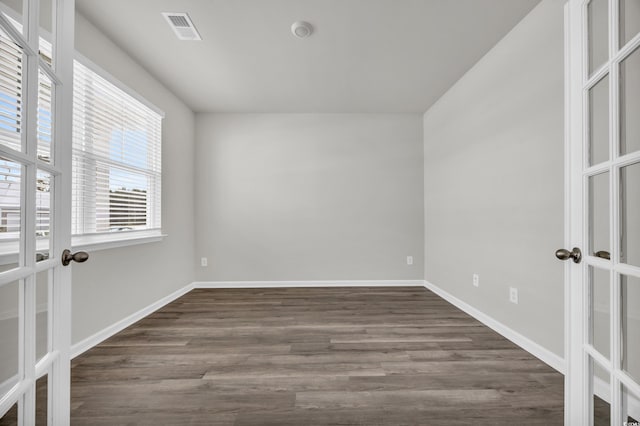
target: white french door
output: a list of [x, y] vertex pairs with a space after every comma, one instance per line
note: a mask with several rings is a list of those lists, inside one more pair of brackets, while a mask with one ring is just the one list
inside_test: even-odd
[[640, 0], [569, 0], [567, 7], [567, 123], [569, 146], [567, 166], [569, 181], [568, 214], [570, 226], [566, 250], [556, 252], [558, 257], [567, 260], [568, 301], [566, 407], [566, 423], [572, 425], [625, 425], [640, 420]]
[[0, 424], [68, 424], [70, 393], [70, 347], [71, 281], [70, 268], [62, 267], [61, 254], [70, 245], [71, 207], [71, 131], [74, 0], [2, 0], [0, 14]]

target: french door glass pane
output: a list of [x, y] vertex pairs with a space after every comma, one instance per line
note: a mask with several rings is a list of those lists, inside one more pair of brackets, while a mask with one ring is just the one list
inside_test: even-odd
[[23, 114], [22, 91], [23, 56], [21, 48], [9, 38], [5, 31], [0, 28], [0, 144], [7, 146], [18, 151], [22, 149], [22, 123]]
[[18, 260], [18, 254], [16, 253], [12, 253], [3, 257], [5, 258], [3, 260], [1, 256], [0, 259], [1, 259], [0, 264], [0, 272], [5, 272], [19, 267]]
[[589, 76], [608, 59], [608, 0], [591, 0], [587, 7], [588, 31], [588, 36], [589, 50], [588, 54], [589, 62]]
[[609, 173], [605, 172], [594, 176], [589, 177], [589, 229], [590, 233], [589, 244], [589, 253], [593, 254], [599, 251], [605, 251], [610, 252], [609, 243]]
[[3, 14], [16, 24], [15, 26], [22, 34], [23, 22], [22, 16], [23, 14], [23, 10], [24, 0], [12, 0], [8, 1], [2, 1], [3, 5], [7, 6], [8, 12]]
[[37, 122], [38, 158], [43, 161], [47, 162], [51, 161], [53, 130], [52, 97], [53, 84], [49, 77], [40, 69], [39, 74], [38, 107], [37, 116]]
[[607, 75], [592, 87], [589, 91], [589, 164], [593, 165], [609, 160], [609, 76]]
[[622, 404], [623, 424], [630, 426], [640, 423], [640, 395], [635, 395], [631, 392], [630, 392], [626, 386], [622, 385]]
[[37, 240], [36, 253], [36, 261], [42, 261], [50, 258], [51, 226], [51, 213], [53, 186], [53, 178], [49, 173], [38, 170], [37, 175], [36, 198], [36, 236]]
[[0, 424], [8, 426], [13, 426], [18, 424], [18, 407], [16, 402], [7, 412], [4, 416], [0, 417]]
[[[19, 261], [17, 254], [19, 250], [19, 243], [21, 232], [21, 184], [23, 172], [23, 167], [19, 164], [0, 157], [0, 243], [7, 247], [8, 255], [3, 257], [7, 263], [14, 264], [15, 267]], [[3, 270], [7, 270], [1, 264], [0, 266]]]
[[620, 0], [620, 43], [622, 47], [625, 44], [640, 32], [640, 0]]
[[610, 351], [610, 296], [610, 278], [609, 271], [589, 266], [590, 288], [590, 342], [595, 349], [608, 359]]
[[640, 278], [622, 275], [621, 278], [621, 313], [622, 317], [621, 321], [622, 329], [622, 369], [636, 381], [640, 383], [640, 282]]
[[[51, 34], [53, 26], [53, 19], [52, 0], [39, 0], [40, 14], [40, 20], [39, 27], [42, 32], [43, 29], [46, 33]], [[47, 63], [51, 64], [52, 53], [51, 40], [46, 40], [40, 35], [40, 55]]]
[[610, 375], [606, 369], [590, 358], [590, 376], [592, 393], [591, 391], [592, 410], [593, 422], [593, 426], [610, 426], [611, 410], [609, 399], [610, 389]]
[[621, 89], [620, 96], [620, 150], [622, 155], [634, 152], [640, 150], [640, 48], [638, 48], [620, 63], [620, 85]]
[[36, 412], [35, 414], [36, 426], [43, 426], [47, 425], [48, 395], [48, 375], [44, 375], [36, 381]]
[[39, 272], [36, 276], [36, 360], [39, 361], [48, 351], [48, 305], [49, 301], [48, 282], [49, 274], [48, 270]]
[[620, 238], [621, 262], [636, 266], [640, 266], [640, 162], [621, 168], [620, 184], [621, 188], [620, 219], [621, 234]]
[[0, 286], [0, 361], [0, 398], [8, 392], [18, 381], [19, 366], [19, 289], [20, 282], [16, 281]]

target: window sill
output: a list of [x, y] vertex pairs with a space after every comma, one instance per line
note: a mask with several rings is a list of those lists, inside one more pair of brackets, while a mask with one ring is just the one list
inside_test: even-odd
[[163, 240], [167, 235], [162, 233], [159, 229], [155, 231], [135, 232], [125, 233], [129, 235], [117, 234], [85, 235], [72, 237], [72, 251], [82, 250], [91, 252], [96, 251], [123, 247], [135, 245], [159, 242]]

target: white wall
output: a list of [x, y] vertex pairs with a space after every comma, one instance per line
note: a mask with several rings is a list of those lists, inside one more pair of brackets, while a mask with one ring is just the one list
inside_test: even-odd
[[73, 265], [73, 343], [77, 342], [89, 336], [192, 282], [194, 261], [194, 176], [193, 172], [194, 154], [194, 114], [174, 95], [80, 15], [76, 15], [76, 49], [165, 112], [166, 116], [163, 122], [162, 159], [163, 164], [162, 195], [162, 215], [163, 231], [168, 235], [162, 242], [93, 252], [88, 263]]
[[[422, 133], [421, 115], [415, 114], [196, 114], [196, 162], [197, 180], [196, 223], [196, 256], [209, 258], [209, 267], [197, 267], [196, 278], [201, 281], [234, 281], [423, 279]], [[406, 266], [406, 255], [414, 255], [414, 266]]]
[[[544, 0], [455, 85], [424, 115], [425, 177], [425, 275], [427, 280], [559, 355], [563, 355], [563, 265], [554, 258], [554, 251], [563, 244], [563, 1]], [[519, 305], [509, 302], [509, 286], [519, 288]], [[480, 287], [471, 286], [474, 272], [480, 274]]]

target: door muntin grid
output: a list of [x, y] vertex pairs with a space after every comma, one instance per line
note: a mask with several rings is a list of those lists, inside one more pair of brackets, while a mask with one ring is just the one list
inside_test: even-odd
[[[610, 418], [611, 424], [619, 424], [640, 414], [629, 411], [640, 408], [640, 386], [636, 376], [637, 364], [630, 356], [640, 357], [640, 338], [633, 339], [629, 333], [638, 329], [629, 311], [628, 297], [637, 296], [638, 292], [632, 283], [640, 283], [640, 262], [631, 261], [640, 242], [640, 237], [630, 221], [631, 212], [640, 211], [640, 197], [634, 197], [629, 187], [640, 188], [640, 182], [636, 183], [628, 177], [636, 175], [634, 165], [640, 168], [640, 139], [631, 123], [632, 139], [629, 138], [629, 115], [640, 116], [640, 109], [628, 111], [639, 106], [632, 97], [636, 90], [640, 93], [640, 86], [626, 68], [635, 67], [635, 53], [640, 57], [640, 34], [630, 36], [622, 27], [635, 28], [640, 22], [630, 22], [627, 14], [630, 2], [623, 0], [609, 0], [606, 5], [608, 58], [599, 66], [589, 57], [593, 51], [602, 52], [603, 41], [593, 39], [603, 35], [592, 31], [595, 21], [602, 28], [602, 17], [589, 16], [596, 10], [603, 14], [603, 0], [590, 0], [583, 3], [583, 27], [586, 31], [583, 56], [587, 59], [584, 67], [583, 102], [585, 136], [583, 140], [583, 211], [585, 215], [583, 237], [588, 249], [583, 266], [585, 305], [584, 353], [589, 359], [595, 361], [611, 380], [605, 384], [586, 369], [586, 381], [589, 385], [585, 407], [589, 408], [591, 425], [594, 421], [594, 412], [602, 414], [602, 410], [594, 409], [593, 392], [605, 393], [611, 406]], [[594, 88], [605, 80], [608, 84], [607, 105], [598, 109], [600, 116], [594, 117]], [[596, 268], [607, 276], [610, 284], [608, 298], [593, 289], [593, 272]], [[596, 308], [607, 311], [608, 330], [597, 320]], [[602, 145], [602, 131], [594, 136], [591, 129], [608, 129], [606, 150]], [[605, 185], [594, 184], [600, 175], [609, 177]], [[595, 136], [599, 139], [600, 146], [590, 145]], [[603, 350], [603, 341], [608, 341], [609, 347]], [[598, 152], [597, 161], [593, 161], [593, 152]], [[632, 85], [631, 93], [624, 92]], [[607, 207], [601, 202], [608, 199]], [[606, 339], [594, 337], [608, 335]], [[603, 308], [602, 300], [609, 305]], [[632, 345], [638, 345], [637, 353]], [[609, 259], [602, 255], [607, 252]]]
[[16, 357], [15, 374], [0, 382], [0, 418], [11, 406], [16, 406], [19, 424], [33, 424], [35, 409], [35, 385], [37, 378], [49, 372], [58, 358], [58, 352], [53, 350], [52, 336], [53, 332], [52, 315], [54, 308], [54, 271], [60, 263], [52, 253], [55, 244], [53, 238], [54, 232], [53, 207], [55, 199], [59, 196], [59, 184], [62, 173], [55, 161], [54, 112], [56, 108], [56, 92], [61, 80], [54, 70], [52, 43], [43, 41], [39, 33], [38, 0], [23, 1], [28, 15], [16, 21], [2, 11], [0, 26], [3, 45], [11, 48], [11, 61], [3, 61], [5, 76], [17, 71], [18, 85], [4, 85], [0, 98], [9, 121], [1, 130], [15, 132], [4, 140], [10, 143], [0, 143], [0, 161], [4, 167], [0, 172], [5, 178], [0, 181], [0, 216], [0, 290], [14, 286], [18, 296], [15, 310], [4, 315], [17, 326], [3, 336], [12, 342], [12, 356]]

